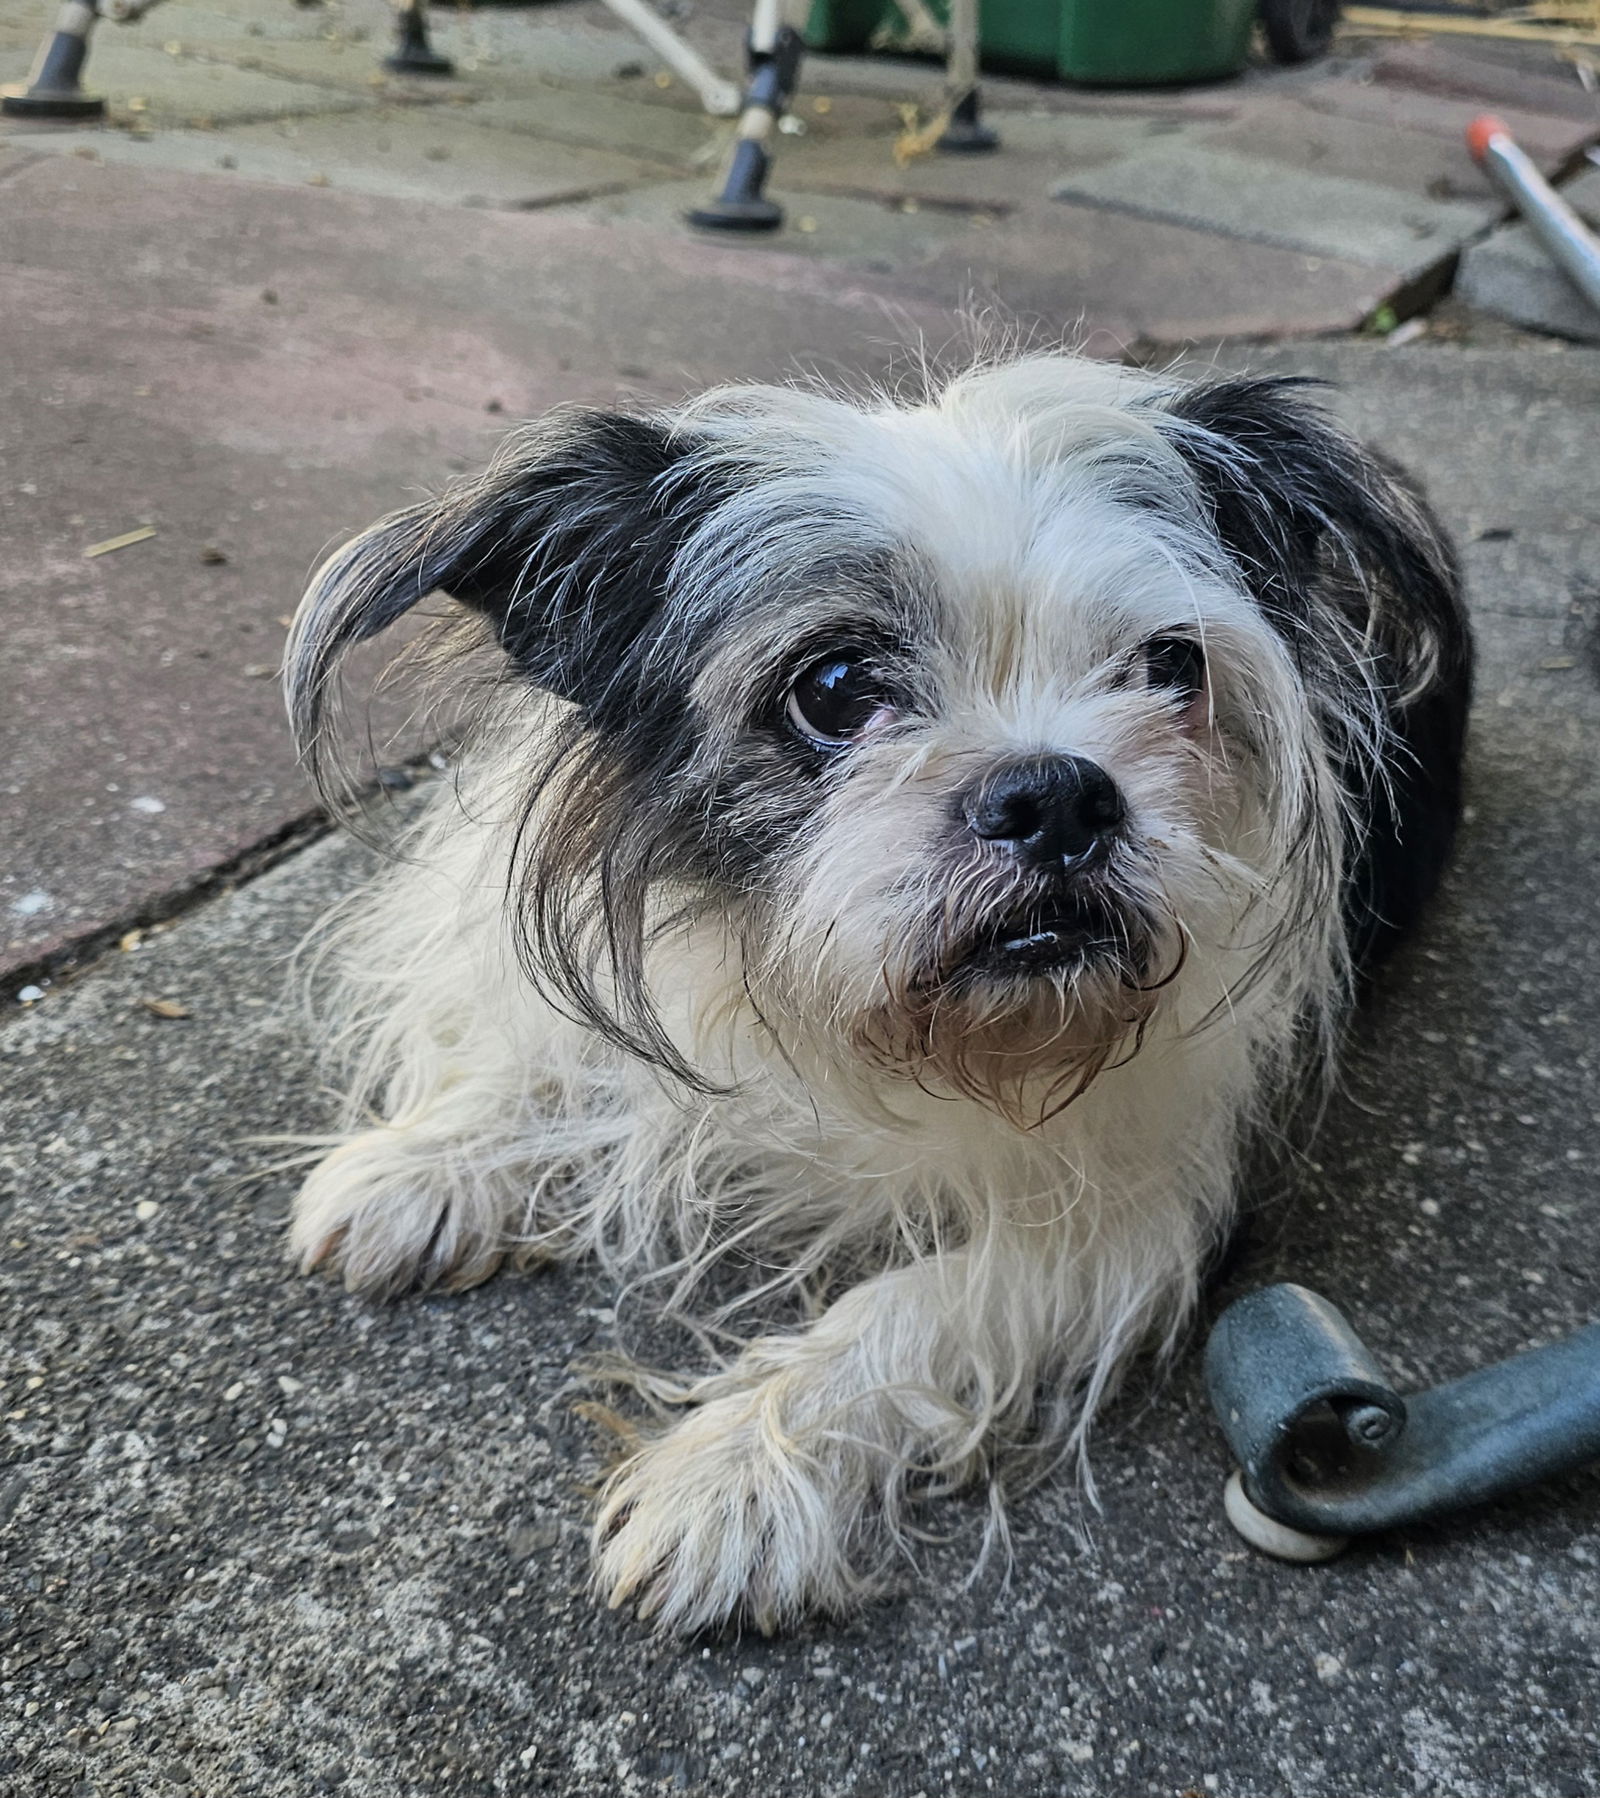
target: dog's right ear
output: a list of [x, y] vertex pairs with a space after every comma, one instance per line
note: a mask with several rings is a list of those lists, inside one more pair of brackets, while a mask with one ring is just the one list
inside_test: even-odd
[[605, 711], [607, 695], [626, 695], [632, 651], [661, 605], [673, 562], [688, 533], [727, 495], [722, 483], [693, 462], [690, 443], [656, 420], [585, 410], [512, 435], [482, 475], [456, 484], [438, 500], [392, 515], [339, 549], [317, 572], [295, 618], [286, 655], [285, 690], [296, 739], [314, 774], [320, 773], [322, 738], [339, 665], [350, 648], [377, 635], [435, 590], [486, 616], [516, 669], [533, 683], [592, 711]]

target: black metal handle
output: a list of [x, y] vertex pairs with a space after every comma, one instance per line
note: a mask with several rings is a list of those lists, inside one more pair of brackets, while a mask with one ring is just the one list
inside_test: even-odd
[[1242, 1469], [1245, 1495], [1265, 1516], [1315, 1536], [1343, 1536], [1393, 1528], [1486, 1501], [1600, 1459], [1600, 1324], [1402, 1400], [1342, 1314], [1317, 1293], [1282, 1283], [1237, 1300], [1216, 1323], [1205, 1352], [1205, 1375], [1212, 1404]]

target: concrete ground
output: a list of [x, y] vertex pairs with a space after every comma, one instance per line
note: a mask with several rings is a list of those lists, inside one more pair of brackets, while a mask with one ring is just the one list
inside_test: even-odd
[[[271, 677], [286, 615], [323, 544], [484, 456], [507, 420], [568, 398], [659, 397], [729, 376], [892, 371], [918, 342], [946, 343], [982, 237], [1001, 299], [1057, 331], [1079, 319], [1097, 349], [1328, 375], [1357, 426], [1422, 474], [1461, 542], [1483, 654], [1465, 835], [1446, 894], [1360, 1023], [1343, 1092], [1307, 1164], [1260, 1204], [1213, 1310], [1235, 1291], [1292, 1275], [1344, 1306], [1405, 1389], [1571, 1331], [1594, 1316], [1597, 933], [1587, 923], [1600, 880], [1600, 505], [1590, 473], [1600, 356], [1427, 301], [1402, 239], [1374, 193], [1370, 245], [1346, 183], [1408, 190], [1448, 255], [1494, 216], [1449, 145], [1488, 98], [1554, 168], [1595, 130], [1591, 99], [1567, 72], [1444, 46], [1367, 46], [1322, 69], [1169, 96], [1088, 96], [998, 82], [993, 97], [1026, 194], [1005, 211], [993, 174], [887, 160], [888, 65], [840, 59], [809, 90], [835, 104], [793, 145], [790, 233], [760, 248], [692, 242], [672, 214], [704, 181], [705, 126], [676, 93], [630, 72], [598, 12], [470, 12], [438, 29], [475, 87], [424, 96], [373, 87], [374, 13], [170, 5], [93, 64], [124, 129], [0, 138], [0, 484], [8, 680], [0, 795], [0, 994], [0, 1050], [0, 1793], [9, 1798], [546, 1792], [1148, 1794], [1581, 1795], [1600, 1787], [1600, 1479], [1593, 1470], [1449, 1523], [1386, 1537], [1315, 1570], [1260, 1561], [1229, 1534], [1218, 1502], [1227, 1464], [1191, 1355], [1108, 1417], [1097, 1451], [1098, 1514], [1054, 1486], [1018, 1506], [1013, 1565], [971, 1575], [980, 1519], [955, 1502], [885, 1600], [846, 1626], [669, 1649], [586, 1598], [585, 1497], [604, 1449], [578, 1415], [575, 1364], [613, 1339], [616, 1295], [584, 1270], [499, 1279], [464, 1297], [376, 1307], [285, 1271], [280, 1235], [293, 1184], [261, 1137], [316, 1129], [328, 1113], [283, 989], [288, 949], [370, 858], [319, 830], [286, 749]], [[1299, 213], [1240, 213], [1237, 161], [1336, 182]], [[1403, 348], [1347, 334], [1373, 304], [1412, 294], [1426, 328]], [[33, 10], [0, 0], [0, 79], [27, 61]], [[391, 707], [378, 760], [408, 756], [427, 734]], [[728, 55], [732, 18], [702, 8], [690, 29]], [[90, 559], [82, 551], [149, 523], [156, 535]]]
[[[1259, 1560], [1232, 1537], [1219, 1509], [1227, 1458], [1187, 1355], [1170, 1384], [1110, 1416], [1095, 1457], [1104, 1510], [1085, 1519], [1060, 1487], [1018, 1506], [1014, 1565], [969, 1582], [979, 1518], [957, 1503], [928, 1520], [940, 1537], [858, 1621], [781, 1638], [666, 1648], [586, 1597], [585, 1499], [603, 1448], [576, 1415], [573, 1361], [612, 1340], [614, 1294], [583, 1270], [501, 1279], [462, 1297], [377, 1307], [286, 1271], [280, 1238], [293, 1183], [255, 1137], [316, 1128], [326, 1115], [299, 1028], [283, 1007], [283, 956], [320, 910], [361, 875], [367, 854], [332, 838], [101, 963], [0, 1030], [6, 1124], [0, 1168], [10, 1470], [1, 1482], [0, 1790], [22, 1795], [525, 1793], [1202, 1793], [1580, 1797], [1600, 1781], [1600, 1479], [1593, 1470], [1444, 1525], [1389, 1536], [1313, 1570]], [[1595, 649], [1600, 516], [1587, 458], [1600, 381], [1595, 353], [1356, 345], [1259, 352], [1252, 366], [1320, 371], [1342, 382], [1355, 421], [1424, 473], [1464, 548], [1484, 662], [1472, 747], [1469, 822], [1444, 899], [1362, 1023], [1342, 1096], [1308, 1165], [1256, 1219], [1228, 1291], [1292, 1274], [1345, 1306], [1405, 1388], [1566, 1333], [1594, 1316], [1597, 933], [1587, 926], [1600, 878], [1600, 664]]]

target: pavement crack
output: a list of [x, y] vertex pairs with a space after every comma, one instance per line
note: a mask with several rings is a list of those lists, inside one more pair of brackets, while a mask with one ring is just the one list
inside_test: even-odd
[[130, 931], [169, 923], [254, 879], [333, 831], [334, 821], [320, 808], [304, 813], [180, 885], [151, 896], [119, 916], [0, 976], [0, 1002], [13, 1000], [22, 989], [47, 983], [57, 987], [86, 973], [117, 947], [118, 941]]

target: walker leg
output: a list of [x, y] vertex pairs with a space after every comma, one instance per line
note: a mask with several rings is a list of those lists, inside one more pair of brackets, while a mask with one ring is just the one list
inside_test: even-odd
[[450, 59], [433, 50], [427, 33], [426, 0], [401, 0], [397, 10], [397, 41], [395, 51], [381, 65], [389, 71], [408, 75], [447, 76], [454, 74], [454, 65]]
[[759, 0], [747, 43], [748, 75], [736, 137], [716, 198], [688, 213], [688, 222], [701, 229], [750, 233], [776, 230], [783, 221], [782, 207], [765, 196], [764, 187], [771, 161], [766, 143], [786, 110], [797, 86], [803, 42], [797, 29], [779, 22], [778, 0]]
[[981, 121], [979, 79], [979, 33], [977, 0], [951, 0], [946, 80], [946, 95], [950, 119], [935, 147], [944, 153], [967, 154], [990, 151], [999, 147], [999, 135]]
[[44, 42], [26, 86], [0, 92], [0, 115], [19, 118], [71, 120], [104, 117], [105, 99], [84, 93], [80, 80], [87, 56], [89, 37], [97, 15], [93, 0], [65, 0], [50, 36]]

